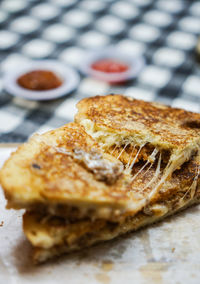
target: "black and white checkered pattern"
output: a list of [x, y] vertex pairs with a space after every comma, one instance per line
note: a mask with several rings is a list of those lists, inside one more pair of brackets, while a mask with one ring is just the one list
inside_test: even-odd
[[74, 93], [67, 97], [49, 102], [34, 102], [12, 97], [3, 91], [1, 78], [0, 82], [0, 142], [23, 142], [34, 132], [42, 132], [62, 125], [73, 120], [76, 102], [84, 97], [98, 94], [119, 93], [150, 101], [154, 100], [195, 111], [200, 112], [200, 86], [199, 67], [195, 60], [194, 52], [200, 27], [200, 2], [189, 0], [111, 0], [48, 0], [44, 1], [34, 0], [29, 1], [21, 0], [3, 0], [0, 5], [0, 47], [1, 75], [9, 69], [18, 64], [22, 64], [28, 60], [33, 59], [54, 58], [77, 68], [85, 50], [105, 47], [109, 45], [116, 45], [124, 52], [132, 54], [144, 54], [147, 63], [145, 67], [136, 79], [124, 85], [111, 86], [104, 82], [97, 81], [88, 77], [83, 77], [78, 88]]

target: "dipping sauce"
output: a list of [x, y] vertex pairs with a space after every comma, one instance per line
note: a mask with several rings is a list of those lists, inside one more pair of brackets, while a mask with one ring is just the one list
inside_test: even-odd
[[108, 73], [118, 73], [127, 71], [129, 68], [130, 67], [126, 64], [122, 62], [112, 59], [102, 59], [104, 60], [99, 60], [95, 62], [91, 65], [91, 68], [97, 71]]
[[17, 83], [22, 87], [29, 90], [38, 91], [42, 91], [49, 90], [57, 88], [61, 86], [63, 82], [62, 81], [54, 72], [46, 70], [36, 70], [29, 72], [21, 76], [17, 79]]

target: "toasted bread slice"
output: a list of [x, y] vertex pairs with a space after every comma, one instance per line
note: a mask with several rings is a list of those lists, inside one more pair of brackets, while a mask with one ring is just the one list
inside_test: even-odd
[[[42, 262], [54, 256], [80, 249], [102, 241], [109, 240], [127, 232], [136, 230], [141, 227], [158, 221], [176, 212], [189, 206], [200, 202], [200, 180], [196, 174], [196, 168], [199, 167], [199, 163], [193, 160], [185, 164], [182, 169], [174, 172], [171, 180], [164, 184], [157, 199], [152, 200], [150, 204], [141, 210], [135, 215], [127, 217], [120, 222], [111, 222], [104, 219], [100, 219], [93, 221], [86, 219], [69, 223], [69, 220], [48, 215], [43, 215], [33, 212], [29, 212], [24, 215], [23, 224], [25, 234], [34, 247], [34, 253], [33, 257], [35, 262]], [[138, 179], [138, 191], [142, 191], [143, 185], [142, 180]]]
[[37, 135], [30, 139], [30, 141], [19, 148], [9, 159], [3, 167], [0, 173], [1, 183], [8, 201], [7, 207], [17, 209], [24, 208], [30, 210], [37, 210], [44, 214], [48, 214], [66, 217], [70, 220], [76, 220], [85, 218], [89, 218], [93, 220], [99, 218], [111, 221], [119, 221], [136, 213], [153, 200], [158, 198], [159, 192], [157, 185], [162, 178], [162, 175], [164, 166], [161, 162], [161, 156], [154, 150], [147, 162], [137, 162], [135, 166], [130, 170], [124, 168], [123, 164], [111, 155], [102, 153], [94, 139], [85, 132], [82, 126], [72, 123], [53, 131], [48, 132], [42, 136]]
[[106, 96], [99, 96], [83, 99], [77, 105], [78, 109], [78, 113], [75, 117], [76, 122], [84, 126], [86, 132], [94, 138], [105, 151], [114, 155], [126, 165], [132, 166], [137, 162], [141, 160], [148, 160], [153, 150], [161, 153], [161, 161], [165, 163], [166, 167], [163, 173], [163, 177], [157, 185], [158, 191], [162, 184], [176, 169], [180, 168], [183, 163], [189, 160], [192, 156], [196, 154], [200, 145], [200, 114], [186, 111], [181, 109], [173, 108], [154, 102], [152, 103], [134, 99], [120, 95], [108, 95]]
[[[69, 240], [71, 236], [72, 240], [75, 235], [68, 235], [69, 231], [67, 225], [60, 224], [56, 231], [56, 226], [52, 226], [51, 222], [42, 227], [38, 222], [37, 216], [33, 213], [26, 213], [24, 216], [24, 231], [27, 237], [34, 247], [32, 257], [34, 263], [37, 264], [43, 263], [53, 258], [61, 255], [66, 254], [86, 248], [99, 243], [114, 239], [126, 233], [137, 230], [148, 225], [153, 224], [186, 208], [199, 203], [199, 200], [194, 199], [192, 200], [188, 200], [183, 207], [177, 208], [162, 215], [155, 215], [149, 216], [142, 213], [138, 213], [135, 217], [128, 219], [122, 223], [114, 225], [111, 223], [106, 223], [106, 225], [100, 229], [95, 233], [93, 228], [96, 228], [96, 224], [91, 223], [90, 222], [88, 228], [94, 227], [84, 235], [82, 235], [79, 241], [69, 244], [65, 242], [66, 239]], [[53, 244], [56, 239], [60, 240], [60, 244], [49, 246], [51, 247], [47, 248], [40, 246], [34, 246], [34, 243], [41, 244], [47, 241], [49, 244], [53, 239]], [[60, 230], [60, 238], [56, 236]], [[82, 227], [78, 223], [77, 226]], [[33, 239], [33, 231], [35, 235]], [[45, 238], [42, 240], [39, 238]]]
[[48, 132], [43, 135], [36, 135], [31, 138], [29, 142], [21, 146], [6, 162], [0, 172], [0, 180], [8, 202], [6, 207], [17, 209], [23, 208], [31, 210], [35, 208], [39, 211], [63, 216], [67, 216], [72, 219], [82, 218], [88, 216], [92, 218], [107, 216], [117, 216], [124, 211], [127, 204], [127, 184], [130, 177], [123, 173], [124, 167], [122, 163], [112, 156], [107, 154], [102, 154], [96, 142], [84, 131], [83, 127], [74, 123], [71, 123], [58, 129]]

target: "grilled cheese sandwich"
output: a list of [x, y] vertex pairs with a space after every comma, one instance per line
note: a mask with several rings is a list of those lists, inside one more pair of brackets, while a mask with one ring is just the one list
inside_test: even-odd
[[97, 143], [84, 131], [83, 127], [73, 123], [71, 123], [56, 130], [48, 132], [43, 135], [36, 135], [23, 145], [14, 153], [10, 157], [1, 170], [0, 177], [1, 183], [8, 201], [7, 207], [17, 209], [24, 208], [30, 210], [34, 209], [56, 215], [66, 216], [73, 219], [86, 217], [92, 214], [93, 218], [101, 217], [110, 218], [117, 216], [124, 211], [127, 204], [127, 184], [130, 179], [129, 174], [125, 173], [123, 164], [114, 157], [105, 153], [101, 153]]
[[78, 103], [78, 113], [75, 118], [75, 123], [71, 123], [42, 135], [35, 135], [26, 143], [19, 148], [6, 162], [0, 172], [0, 181], [8, 201], [7, 208], [20, 209], [24, 207], [27, 211], [24, 216], [24, 231], [27, 237], [35, 248], [34, 256], [35, 262], [42, 262], [56, 255], [85, 247], [104, 240], [108, 240], [130, 231], [159, 220], [199, 201], [200, 145], [200, 114], [193, 113], [178, 109], [174, 109], [157, 103], [149, 103], [117, 95], [110, 95], [85, 99]]
[[[199, 165], [199, 161], [193, 160], [184, 165], [182, 169], [174, 172], [171, 180], [164, 184], [162, 189], [156, 200], [151, 201], [151, 203], [136, 214], [132, 216], [128, 216], [120, 222], [112, 222], [102, 219], [98, 219], [91, 222], [91, 220], [87, 218], [82, 220], [71, 222], [68, 219], [55, 217], [48, 215], [44, 215], [34, 212], [27, 212], [24, 216], [24, 231], [27, 237], [34, 247], [34, 260], [36, 263], [45, 261], [48, 259], [65, 252], [69, 252], [89, 246], [99, 242], [109, 240], [128, 232], [136, 230], [144, 226], [158, 221], [187, 207], [200, 201], [200, 179], [198, 178], [195, 188], [195, 192], [192, 193], [192, 189], [191, 186], [195, 180], [196, 174], [195, 170]], [[137, 184], [138, 192], [141, 192], [143, 187], [143, 182], [141, 178], [138, 178]], [[143, 198], [146, 196], [146, 192], [142, 192]], [[153, 168], [151, 171], [153, 175]]]
[[141, 146], [140, 155], [142, 159], [147, 159], [147, 155], [152, 148], [155, 148], [159, 151], [163, 152], [163, 156], [168, 156], [169, 161], [177, 161], [173, 169], [174, 170], [181, 166], [185, 161], [189, 160], [192, 155], [199, 149], [200, 141], [199, 129], [200, 127], [200, 114], [190, 112], [180, 109], [172, 108], [155, 102], [151, 103], [142, 101], [119, 95], [109, 95], [107, 96], [98, 96], [81, 100], [77, 105], [78, 112], [75, 118], [76, 122], [84, 126], [86, 132], [94, 138], [105, 150], [109, 152], [113, 149], [127, 145], [129, 154], [132, 148], [139, 149]]
[[86, 132], [94, 138], [103, 150], [114, 155], [127, 166], [133, 167], [135, 163], [141, 160], [149, 160], [150, 154], [153, 148], [161, 154], [161, 162], [167, 163], [163, 172], [162, 177], [157, 183], [153, 191], [155, 194], [176, 169], [180, 168], [185, 162], [191, 159], [193, 155], [196, 155], [199, 150], [200, 144], [200, 136], [199, 132], [200, 126], [200, 114], [189, 112], [181, 109], [173, 108], [154, 102], [152, 103], [134, 99], [120, 95], [110, 95], [106, 96], [98, 96], [91, 98], [86, 98], [82, 100], [77, 104], [78, 112], [75, 118], [76, 122], [84, 126]]

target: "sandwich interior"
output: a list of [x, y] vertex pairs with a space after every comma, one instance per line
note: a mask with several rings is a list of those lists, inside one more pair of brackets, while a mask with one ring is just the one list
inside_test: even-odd
[[[92, 221], [88, 218], [71, 222], [68, 219], [56, 216], [48, 215], [42, 215], [37, 212], [26, 212], [23, 219], [24, 232], [31, 243], [34, 246], [33, 257], [35, 263], [43, 262], [55, 256], [84, 248], [100, 242], [109, 240], [131, 231], [134, 231], [148, 224], [154, 223], [187, 207], [193, 204], [199, 203], [200, 195], [200, 182], [196, 174], [196, 170], [199, 165], [198, 159], [195, 158], [185, 164], [181, 169], [174, 172], [171, 180], [164, 184], [159, 194], [145, 207], [132, 216], [126, 216], [118, 222], [115, 222], [103, 219], [97, 219]], [[145, 199], [147, 194], [146, 190], [142, 192], [143, 184], [142, 178], [138, 177], [135, 192], [140, 192], [141, 198]], [[153, 169], [151, 169], [149, 175], [150, 177], [153, 173]]]
[[[171, 109], [161, 105], [145, 104], [120, 96], [106, 96], [106, 97], [86, 99], [79, 103], [79, 112], [76, 117], [76, 123], [71, 123], [43, 135], [35, 135], [30, 141], [19, 148], [4, 165], [0, 173], [0, 180], [8, 202], [8, 208], [20, 209], [25, 207], [26, 211], [23, 223], [25, 234], [34, 247], [34, 262], [42, 262], [56, 255], [86, 247], [96, 243], [114, 238], [120, 235], [157, 221], [188, 206], [199, 202], [199, 177], [200, 161], [198, 124], [185, 124], [184, 119], [190, 119], [193, 123], [200, 115], [178, 110], [172, 111], [176, 118], [165, 119], [165, 115], [170, 115]], [[154, 118], [144, 114], [145, 107], [153, 112]], [[136, 118], [132, 119], [129, 111], [134, 112]], [[111, 102], [115, 103], [113, 108], [108, 107]], [[134, 103], [139, 106], [139, 110], [134, 109]], [[159, 133], [154, 132], [160, 126]], [[125, 105], [128, 110], [124, 113]], [[102, 116], [97, 112], [98, 107]], [[149, 120], [153, 124], [149, 126]], [[180, 119], [180, 125], [176, 125]], [[109, 109], [104, 109], [105, 105]]]
[[106, 153], [110, 153], [123, 162], [126, 168], [130, 169], [139, 161], [145, 161], [147, 168], [155, 159], [157, 154], [160, 154], [161, 163], [165, 165], [162, 177], [155, 186], [155, 194], [166, 180], [170, 178], [173, 172], [181, 167], [186, 162], [190, 160], [199, 151], [200, 141], [199, 128], [200, 130], [200, 114], [194, 113], [179, 109], [172, 108], [168, 106], [153, 102], [153, 103], [138, 100], [120, 95], [108, 95], [106, 96], [98, 96], [91, 98], [86, 98], [80, 101], [77, 106], [78, 112], [75, 117], [76, 122], [84, 126], [86, 132], [93, 137]]

